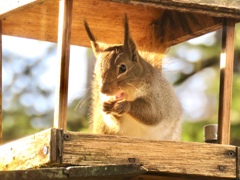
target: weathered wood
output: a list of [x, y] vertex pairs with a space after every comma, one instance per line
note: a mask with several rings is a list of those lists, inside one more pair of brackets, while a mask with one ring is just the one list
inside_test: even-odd
[[[133, 6], [133, 5], [110, 2], [102, 0], [94, 1], [96, 0], [73, 0], [72, 29], [72, 35], [71, 44], [90, 47], [90, 43], [83, 25], [83, 19], [87, 20], [91, 29], [98, 41], [111, 44], [122, 43], [123, 41], [123, 23], [122, 18], [126, 12], [128, 16], [131, 34], [136, 42], [139, 48], [144, 51], [153, 51], [150, 47], [157, 45], [155, 51], [160, 52], [158, 45], [167, 46], [157, 39], [151, 38], [152, 36], [155, 37], [152, 30], [155, 29], [155, 25], [157, 25], [158, 32], [167, 32], [168, 46], [185, 41], [189, 39], [221, 28], [221, 24], [219, 18], [213, 18], [205, 15], [189, 14], [179, 13], [180, 17], [176, 12], [169, 11], [164, 17], [165, 27], [159, 27], [159, 22], [161, 26], [161, 20], [165, 10], [149, 6]], [[7, 17], [3, 22], [3, 34], [24, 37], [54, 42], [57, 42], [58, 7], [58, 1], [45, 0], [42, 4], [13, 14]], [[190, 31], [183, 31], [188, 27], [185, 25], [190, 25]], [[195, 18], [197, 23], [194, 23]], [[158, 22], [158, 25], [153, 23]]]
[[2, 47], [3, 49], [2, 44], [2, 22], [0, 19], [0, 145], [2, 142], [2, 129], [3, 131], [2, 126], [2, 59], [3, 61], [2, 52]]
[[153, 173], [160, 173], [184, 175], [202, 176], [205, 177], [232, 178], [236, 178], [236, 156], [234, 156], [236, 149], [234, 146], [227, 146], [215, 144], [194, 143], [174, 142], [150, 141], [125, 137], [121, 137], [97, 135], [89, 135], [71, 132], [66, 132], [63, 136], [67, 137], [63, 143], [62, 158], [62, 164], [89, 165], [118, 165], [137, 164], [141, 164], [143, 168]]
[[51, 134], [50, 149], [50, 164], [52, 163], [57, 164], [61, 164], [61, 155], [63, 143], [63, 130], [59, 130], [59, 129], [52, 128], [51, 130]]
[[15, 13], [23, 10], [34, 6], [35, 5], [39, 4], [45, 1], [46, 0], [0, 0], [0, 20]]
[[222, 42], [222, 48], [220, 62], [220, 85], [219, 100], [218, 121], [218, 143], [223, 144], [229, 144], [230, 142], [230, 116], [232, 97], [232, 81], [233, 77], [234, 45], [234, 38], [235, 24], [235, 20], [230, 19], [226, 19], [223, 21]]
[[[66, 132], [56, 129], [49, 129], [31, 136], [0, 146], [0, 170], [8, 171], [9, 173], [0, 173], [0, 177], [12, 177], [17, 174], [8, 170], [24, 170], [36, 167], [67, 166], [71, 165], [76, 166], [91, 166], [87, 169], [82, 168], [83, 173], [76, 168], [67, 168], [62, 172], [70, 177], [85, 176], [90, 177], [92, 172], [90, 168], [107, 168], [111, 166], [114, 170], [113, 172], [124, 175], [138, 175], [138, 177], [146, 180], [156, 176], [162, 177], [163, 180], [167, 176], [184, 180], [189, 178], [204, 179], [225, 178], [229, 179], [236, 178], [239, 167], [239, 151], [237, 147], [228, 145], [197, 143], [173, 142], [155, 141], [151, 141], [134, 138], [102, 135], [85, 134], [74, 132]], [[56, 169], [50, 170], [39, 169], [39, 172], [35, 171], [37, 174], [45, 172], [48, 177], [55, 173]], [[95, 174], [97, 178], [114, 174], [112, 174], [95, 171], [93, 173], [104, 173], [102, 174]], [[23, 178], [32, 176], [34, 173], [30, 170], [26, 170]], [[55, 175], [51, 177], [62, 179], [64, 175], [57, 171]], [[17, 171], [20, 179], [24, 171]], [[125, 171], [124, 168], [128, 166], [133, 171]], [[147, 172], [147, 176], [139, 176], [140, 174]]]
[[[198, 14], [192, 13], [185, 13], [174, 11], [169, 11], [169, 10], [164, 12], [163, 16], [153, 23], [154, 29], [154, 36], [152, 40], [153, 42], [157, 40], [160, 45], [156, 44], [152, 45], [158, 48], [163, 45], [167, 47], [177, 44], [186, 40], [189, 39], [199, 36], [207, 32], [213, 31], [219, 29], [221, 25], [222, 20], [218, 18], [214, 18], [210, 17], [202, 18], [202, 16]], [[210, 29], [207, 28], [209, 27]]]
[[0, 170], [20, 170], [37, 167], [40, 165], [44, 165], [50, 162], [51, 159], [57, 159], [50, 156], [56, 155], [51, 148], [51, 137], [52, 131], [57, 131], [54, 129], [49, 129], [39, 133], [26, 137], [10, 143], [0, 146]]
[[236, 150], [237, 153], [236, 156], [237, 157], [236, 164], [237, 169], [236, 174], [236, 179], [240, 179], [240, 147], [237, 147]]
[[65, 130], [67, 126], [67, 115], [68, 93], [68, 80], [69, 72], [70, 50], [71, 31], [72, 13], [72, 8], [73, 0], [62, 0], [58, 2], [60, 3], [59, 7], [59, 22], [58, 43], [58, 49], [59, 71], [56, 89], [56, 95], [55, 93], [56, 98], [54, 114], [54, 127], [57, 128], [61, 128]]
[[240, 5], [240, 1], [236, 0], [232, 1], [221, 0], [217, 1], [211, 0], [108, 0], [108, 1], [124, 3], [135, 5], [158, 7], [166, 9], [181, 11], [186, 12], [191, 12], [202, 13], [206, 15], [219, 17], [223, 17], [240, 18], [240, 10], [239, 12]]
[[21, 180], [44, 180], [48, 179], [55, 180], [63, 179], [74, 180], [84, 179], [97, 180], [107, 180], [111, 179], [118, 180], [128, 179], [135, 180], [193, 180], [191, 179], [198, 180], [212, 180], [216, 178], [208, 177], [187, 177], [176, 175], [166, 176], [157, 174], [149, 173], [141, 167], [141, 165], [134, 165], [113, 165], [91, 166], [77, 166], [61, 167], [43, 168], [23, 170], [7, 171], [0, 171], [0, 179], [8, 180], [12, 180], [16, 179]]
[[21, 180], [41, 180], [52, 179], [50, 180], [65, 179], [73, 180], [86, 179], [96, 180], [103, 179], [112, 179], [116, 180], [121, 179], [128, 179], [137, 175], [141, 174], [146, 173], [146, 170], [142, 169], [141, 166], [137, 165], [120, 165], [100, 166], [96, 166], [92, 165], [94, 166], [75, 166], [63, 168], [64, 167], [54, 168], [41, 168], [32, 170], [32, 169], [27, 170], [9, 171], [0, 171], [0, 179], [5, 180], [12, 180], [16, 179]]

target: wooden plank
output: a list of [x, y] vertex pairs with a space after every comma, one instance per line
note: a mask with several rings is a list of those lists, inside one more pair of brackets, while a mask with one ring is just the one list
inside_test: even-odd
[[30, 169], [26, 170], [4, 171], [0, 171], [0, 179], [9, 180], [17, 179], [20, 180], [33, 180], [31, 179], [44, 180], [48, 179], [55, 180], [63, 179], [74, 180], [80, 179], [101, 180], [107, 180], [111, 179], [118, 180], [128, 179], [135, 180], [193, 180], [191, 179], [198, 180], [211, 180], [216, 178], [196, 177], [191, 177], [167, 176], [161, 176], [154, 174], [149, 175], [141, 166], [137, 165], [108, 165], [104, 166], [77, 166], [46, 168]]
[[2, 60], [3, 62], [2, 50], [3, 46], [2, 48], [2, 22], [0, 19], [0, 145], [2, 142]]
[[134, 138], [100, 135], [90, 135], [71, 132], [65, 132], [64, 135], [68, 138], [63, 141], [62, 160], [62, 164], [89, 165], [116, 165], [139, 164], [149, 172], [156, 173], [186, 175], [221, 178], [236, 178], [236, 155], [236, 147], [232, 146], [214, 144], [196, 143], [172, 142], [154, 141], [150, 141]]
[[49, 129], [21, 139], [20, 139], [4, 145], [0, 146], [0, 170], [22, 170], [30, 168], [37, 167], [40, 165], [44, 165], [50, 163], [52, 158], [53, 159], [57, 159], [50, 156], [56, 155], [51, 148], [51, 135], [53, 131], [57, 131], [54, 129]]
[[9, 180], [17, 179], [20, 180], [41, 180], [52, 179], [50, 180], [64, 179], [75, 180], [80, 178], [83, 179], [99, 180], [100, 179], [114, 179], [114, 180], [130, 178], [141, 174], [146, 173], [146, 171], [142, 169], [139, 165], [118, 165], [100, 166], [96, 166], [92, 165], [94, 166], [76, 166], [48, 168], [31, 169], [27, 170], [7, 171], [0, 171], [0, 179]]
[[[197, 176], [193, 176], [177, 175], [168, 175], [170, 174], [164, 175], [159, 175], [152, 173], [154, 174], [148, 173], [152, 175], [145, 174], [137, 176], [131, 179], [132, 180], [219, 180], [220, 178], [209, 177]], [[234, 180], [231, 178], [221, 178], [221, 180]]]
[[59, 23], [58, 44], [58, 51], [59, 67], [59, 71], [56, 89], [56, 95], [55, 93], [56, 99], [55, 103], [54, 120], [54, 127], [57, 128], [61, 128], [65, 130], [67, 126], [67, 115], [68, 93], [68, 80], [69, 72], [70, 50], [71, 31], [72, 11], [72, 7], [73, 1], [71, 0], [62, 0], [58, 3], [60, 3], [59, 8], [60, 6], [59, 15]]
[[135, 5], [158, 7], [166, 9], [181, 11], [186, 12], [194, 12], [216, 17], [227, 17], [236, 18], [240, 19], [240, 14], [239, 10], [240, 6], [240, 1], [237, 0], [233, 1], [229, 1], [221, 0], [217, 1], [213, 0], [108, 0], [108, 1], [124, 3]]
[[232, 84], [233, 74], [234, 52], [234, 38], [235, 24], [235, 20], [229, 19], [224, 19], [223, 23], [222, 42], [222, 48], [220, 62], [220, 86], [219, 99], [218, 130], [218, 143], [223, 144], [229, 144], [230, 142], [230, 116], [232, 97]]
[[161, 176], [154, 174], [148, 175], [147, 171], [142, 168], [138, 165], [107, 165], [105, 166], [77, 166], [61, 167], [43, 168], [23, 170], [7, 171], [0, 171], [0, 179], [9, 180], [17, 179], [20, 180], [33, 180], [31, 179], [44, 180], [48, 179], [55, 180], [64, 179], [73, 180], [80, 179], [103, 180], [107, 180], [111, 179], [118, 180], [126, 179], [137, 180], [193, 180], [191, 179], [198, 180], [211, 180], [216, 178], [196, 177], [197, 176], [192, 177], [188, 177], [170, 176]]
[[[239, 151], [238, 147], [225, 145], [198, 143], [151, 141], [134, 138], [113, 136], [84, 134], [75, 132], [67, 132], [63, 133], [62, 130], [54, 129], [49, 129], [28, 137], [0, 146], [0, 179], [13, 179], [17, 176], [19, 180], [24, 179], [44, 179], [49, 176], [53, 179], [65, 179], [65, 177], [76, 179], [82, 177], [86, 177], [90, 179], [109, 179], [109, 177], [124, 177], [137, 176], [133, 179], [143, 179], [147, 180], [154, 179], [177, 179], [181, 180], [192, 179], [212, 179], [221, 178], [231, 179], [239, 176]], [[57, 167], [50, 169], [39, 169], [31, 170], [35, 167], [44, 167], [53, 165]], [[72, 165], [75, 167], [57, 168], [58, 166], [67, 166]], [[59, 157], [61, 161], [56, 161]], [[147, 175], [141, 175], [143, 173]]]
[[[158, 40], [160, 45], [164, 44], [168, 47], [198, 36], [199, 36], [208, 32], [216, 30], [220, 28], [222, 24], [222, 20], [219, 18], [215, 18], [209, 17], [203, 18], [201, 15], [193, 13], [185, 13], [174, 11], [169, 11], [169, 10], [164, 12], [163, 16], [153, 23], [154, 27], [154, 35], [155, 41]], [[160, 48], [155, 44], [153, 45], [158, 48]]]
[[[138, 46], [140, 50], [160, 52], [159, 47], [160, 45], [163, 52], [167, 46], [182, 42], [194, 37], [213, 31], [221, 28], [221, 20], [217, 18], [209, 17], [205, 15], [195, 14], [191, 16], [191, 12], [184, 16], [184, 12], [179, 14], [185, 19], [181, 20], [177, 13], [168, 12], [169, 17], [165, 15], [166, 26], [163, 28], [157, 24], [157, 29], [161, 28], [168, 32], [166, 39], [169, 39], [168, 45], [162, 44], [160, 40], [155, 38], [155, 33], [152, 31], [155, 27], [155, 22], [160, 22], [161, 18], [166, 11], [161, 8], [157, 8], [149, 6], [135, 6], [128, 4], [109, 2], [102, 0], [94, 1], [96, 0], [73, 0], [72, 29], [72, 35], [71, 44], [90, 47], [90, 42], [83, 25], [83, 19], [87, 20], [91, 29], [98, 41], [111, 44], [116, 44], [123, 43], [123, 23], [122, 19], [125, 12], [128, 16], [131, 34]], [[10, 16], [3, 20], [3, 34], [30, 38], [53, 42], [57, 42], [57, 35], [58, 13], [59, 9], [58, 1], [52, 1], [48, 0], [40, 5], [18, 12]], [[183, 30], [187, 29], [186, 25], [191, 25], [190, 32]], [[177, 28], [173, 28], [175, 24], [179, 24]], [[194, 18], [197, 18], [195, 23], [194, 25]]]
[[240, 147], [237, 147], [236, 150], [237, 153], [236, 156], [237, 157], [236, 164], [237, 169], [236, 174], [236, 179], [240, 180], [238, 179], [240, 179]]
[[15, 13], [31, 7], [35, 5], [39, 4], [45, 1], [46, 0], [0, 0], [0, 20], [6, 18], [6, 17], [11, 15]]

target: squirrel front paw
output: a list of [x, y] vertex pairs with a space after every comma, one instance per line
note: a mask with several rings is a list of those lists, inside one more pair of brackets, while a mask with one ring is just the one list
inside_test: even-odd
[[121, 101], [112, 101], [104, 102], [103, 107], [103, 111], [107, 113], [107, 114], [112, 113], [110, 114], [115, 114], [120, 115], [129, 111], [130, 109], [130, 102], [123, 100]]

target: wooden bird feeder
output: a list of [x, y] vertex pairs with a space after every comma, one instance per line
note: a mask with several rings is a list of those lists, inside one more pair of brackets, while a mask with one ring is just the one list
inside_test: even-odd
[[[230, 133], [230, 116], [234, 47], [234, 24], [240, 20], [240, 1], [178, 0], [39, 0], [0, 0], [0, 60], [2, 60], [2, 38], [1, 34], [54, 42], [58, 42], [58, 53], [59, 75], [55, 108], [54, 127], [38, 133], [4, 145], [0, 146], [0, 179], [8, 180], [17, 179], [72, 179], [123, 179], [127, 178], [136, 179], [240, 179], [240, 152], [239, 147], [229, 145]], [[131, 33], [141, 51], [149, 51], [155, 53], [162, 53], [166, 48], [193, 38], [222, 28], [222, 50], [220, 60], [221, 64], [219, 117], [218, 128], [218, 144], [157, 141], [150, 141], [126, 137], [87, 134], [66, 131], [66, 120], [68, 85], [69, 53], [71, 44], [90, 47], [90, 43], [83, 25], [83, 19], [87, 20], [98, 40], [104, 43], [122, 43], [123, 33], [123, 27], [122, 18], [125, 12], [128, 15]], [[2, 118], [0, 124], [0, 134], [2, 134]], [[0, 78], [0, 84], [2, 84], [2, 78]]]

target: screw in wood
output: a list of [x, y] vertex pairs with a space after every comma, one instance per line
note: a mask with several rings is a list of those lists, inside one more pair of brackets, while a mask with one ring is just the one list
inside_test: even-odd
[[228, 151], [228, 156], [231, 157], [235, 157], [235, 152], [231, 150]]
[[128, 161], [131, 163], [135, 163], [136, 162], [136, 158], [128, 158]]
[[48, 146], [44, 146], [43, 151], [44, 155], [47, 155], [49, 151], [49, 147]]
[[69, 141], [70, 139], [70, 135], [68, 134], [64, 134], [64, 140]]
[[225, 166], [219, 165], [218, 168], [220, 171], [224, 171], [225, 168], [223, 167]]

